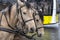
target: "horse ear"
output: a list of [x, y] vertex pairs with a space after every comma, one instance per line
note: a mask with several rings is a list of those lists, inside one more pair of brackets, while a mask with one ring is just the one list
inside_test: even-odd
[[25, 3], [20, 0], [17, 0], [19, 6], [23, 6], [24, 4]]

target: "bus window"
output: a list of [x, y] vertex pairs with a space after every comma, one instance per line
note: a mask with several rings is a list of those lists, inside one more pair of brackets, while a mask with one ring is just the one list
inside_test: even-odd
[[53, 0], [43, 0], [41, 1], [40, 2], [40, 7], [42, 7], [43, 14], [46, 15], [52, 15], [53, 9]]
[[57, 0], [57, 13], [60, 13], [60, 0]]

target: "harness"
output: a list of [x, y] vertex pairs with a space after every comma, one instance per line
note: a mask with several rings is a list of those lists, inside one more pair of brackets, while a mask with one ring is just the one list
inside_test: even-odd
[[[31, 36], [26, 35], [23, 30], [18, 29], [17, 24], [14, 29], [13, 27], [9, 25], [8, 21], [7, 21], [8, 25], [11, 29], [7, 29], [7, 28], [0, 27], [0, 31], [3, 31], [15, 34], [18, 35], [16, 34], [24, 36], [29, 39], [33, 39], [36, 40], [32, 37], [36, 35], [37, 34], [34, 34]], [[18, 12], [17, 17], [19, 13], [20, 10], [21, 17], [23, 22], [23, 24], [22, 29], [24, 25], [25, 27], [25, 23], [30, 21], [33, 20], [34, 20], [35, 24], [36, 25], [35, 19], [35, 15], [33, 13], [33, 19], [30, 19], [26, 21], [24, 21], [22, 14], [21, 8], [22, 8], [21, 6], [19, 11], [18, 6], [18, 2], [17, 5], [17, 14]], [[7, 18], [4, 11], [3, 13], [2, 11], [2, 15], [4, 15], [6, 19], [7, 20]], [[39, 28], [43, 28], [44, 27], [37, 28], [37, 26], [36, 26], [36, 30], [41, 29]], [[1, 15], [0, 22], [1, 22], [2, 17]], [[36, 15], [38, 15], [37, 13]], [[24, 7], [24, 6], [23, 5], [23, 7]], [[19, 20], [19, 19], [18, 18], [18, 20]]]

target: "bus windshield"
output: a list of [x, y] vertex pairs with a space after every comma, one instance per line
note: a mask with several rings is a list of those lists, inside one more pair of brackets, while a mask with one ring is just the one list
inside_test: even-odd
[[43, 8], [44, 15], [52, 15], [53, 11], [53, 0], [45, 0], [43, 3], [44, 7]]

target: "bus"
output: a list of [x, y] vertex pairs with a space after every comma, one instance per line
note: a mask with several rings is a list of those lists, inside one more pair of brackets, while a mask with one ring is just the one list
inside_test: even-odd
[[45, 13], [47, 14], [44, 14], [44, 22], [43, 20], [44, 27], [58, 27], [58, 11], [57, 13], [58, 5], [58, 0], [45, 0], [48, 1], [50, 4], [48, 10], [46, 11], [49, 11]]

